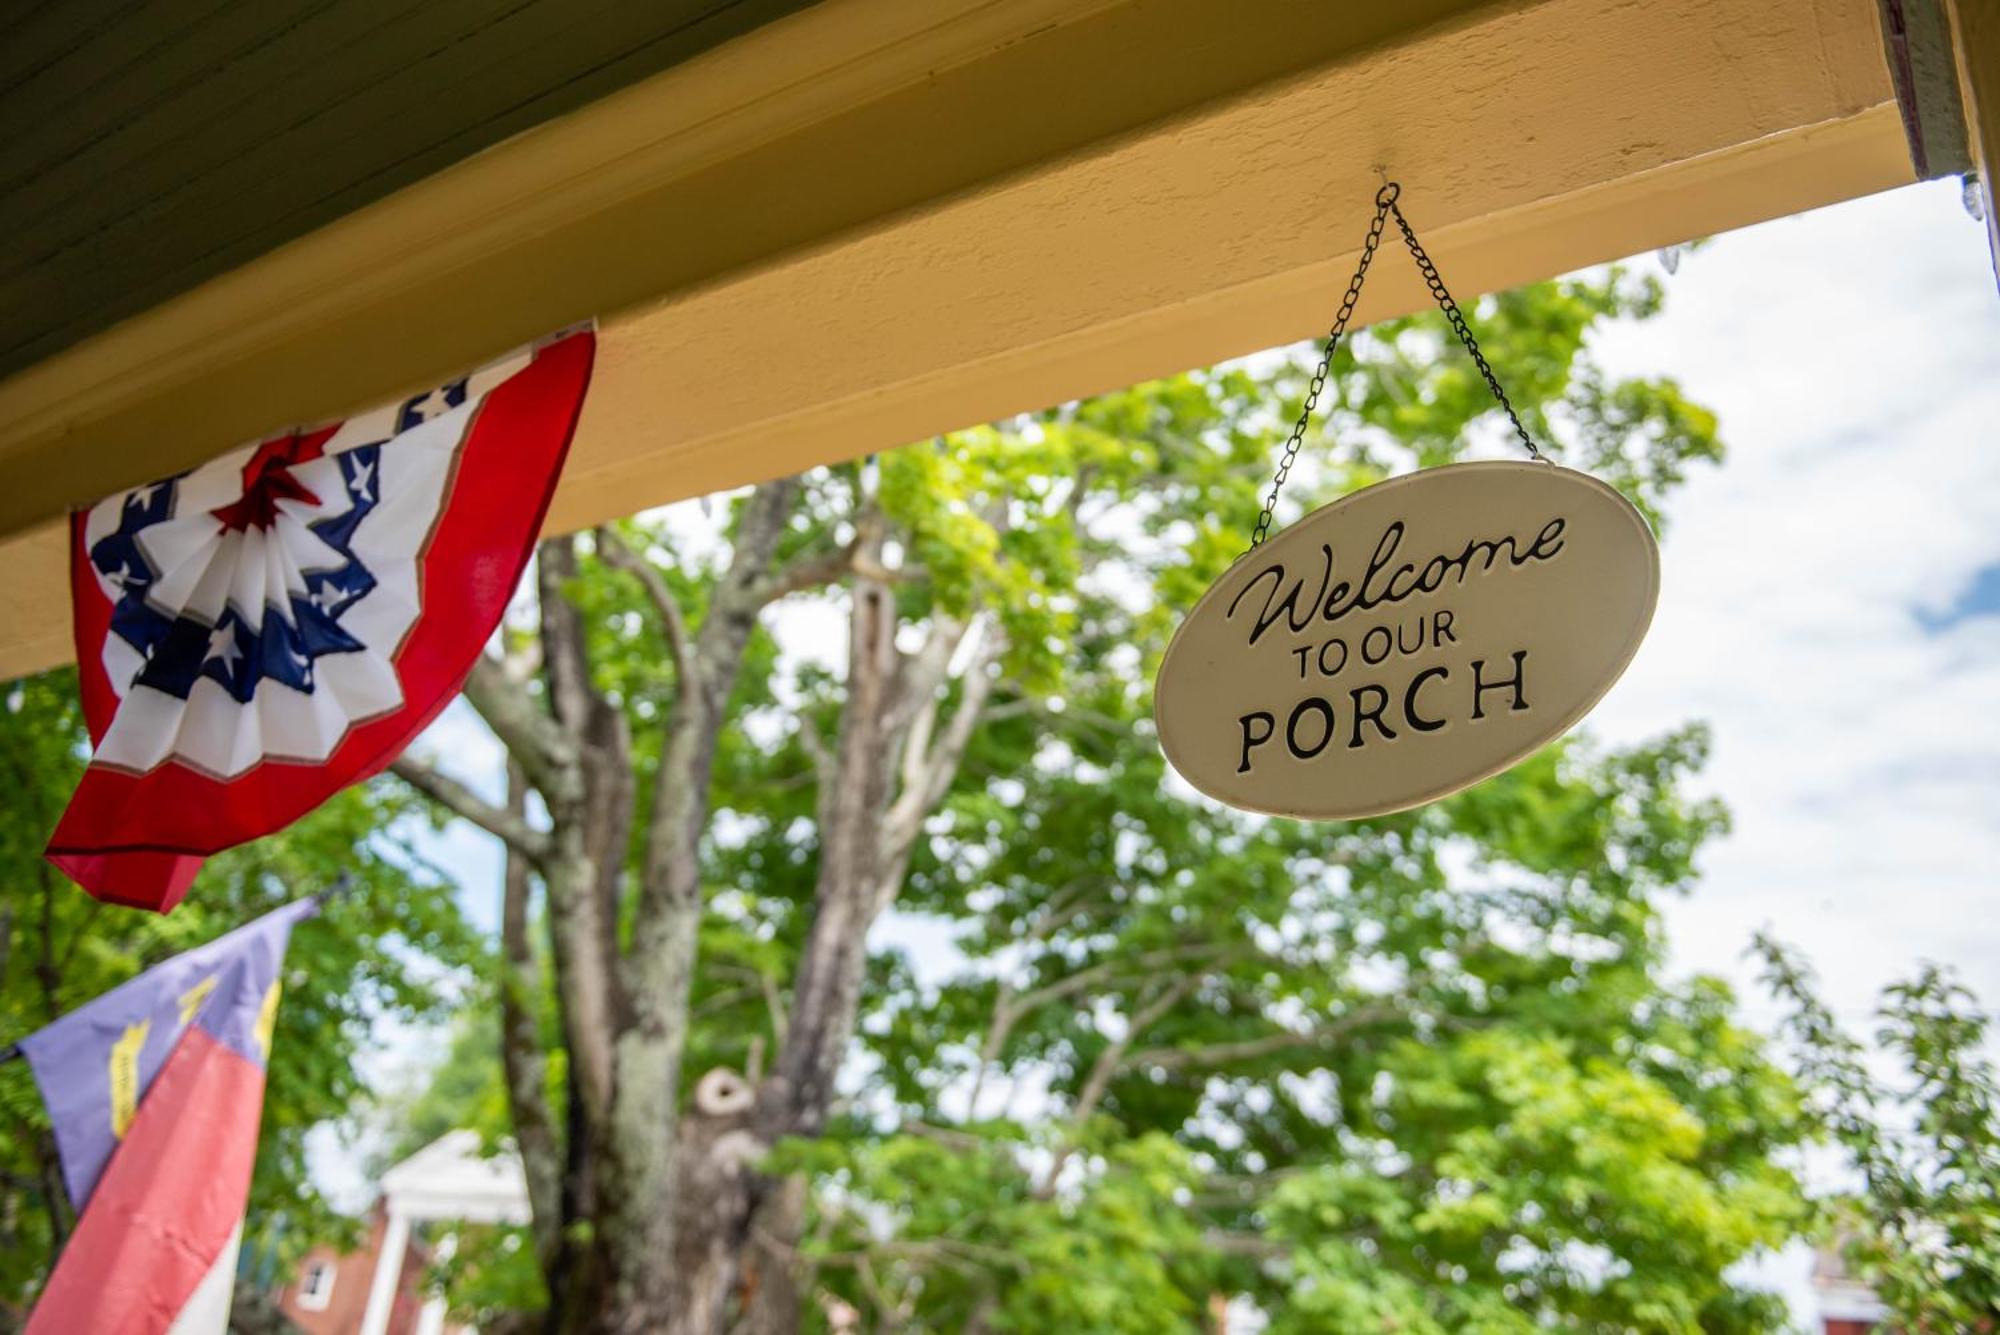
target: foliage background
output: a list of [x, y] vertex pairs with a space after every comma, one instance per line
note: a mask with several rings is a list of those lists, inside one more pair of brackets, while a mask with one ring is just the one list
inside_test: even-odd
[[[1174, 378], [811, 474], [789, 542], [803, 552], [838, 542], [871, 502], [887, 517], [903, 617], [988, 616], [1003, 643], [999, 690], [900, 890], [896, 913], [951, 939], [946, 960], [877, 952], [842, 1117], [828, 1136], [781, 1146], [769, 1164], [814, 1182], [814, 1225], [800, 1256], [816, 1294], [810, 1322], [888, 1330], [1146, 1330], [1201, 1326], [1218, 1294], [1250, 1294], [1281, 1329], [1774, 1329], [1778, 1305], [1733, 1285], [1724, 1272], [1804, 1221], [1804, 1201], [1783, 1155], [1806, 1132], [1798, 1095], [1713, 978], [1668, 979], [1658, 909], [1693, 883], [1700, 847], [1726, 824], [1719, 805], [1684, 795], [1707, 741], [1693, 728], [1616, 752], [1570, 742], [1465, 795], [1417, 813], [1322, 829], [1246, 819], [1190, 798], [1168, 775], [1150, 736], [1150, 674], [1181, 609], [1240, 552], [1263, 492], [1268, 449], [1306, 375], [1293, 355]], [[837, 671], [765, 634], [753, 646], [719, 769], [690, 1068], [753, 1068], [780, 1034], [817, 865], [813, 756], [848, 707]], [[1539, 438], [1627, 491], [1658, 523], [1688, 470], [1720, 457], [1713, 418], [1669, 381], [1605, 377], [1586, 353], [1594, 325], [1658, 312], [1655, 283], [1614, 269], [1483, 302], [1477, 324]], [[1334, 359], [1338, 407], [1314, 432], [1283, 516], [1400, 469], [1502, 447], [1484, 386], [1430, 315], [1379, 325]], [[564, 593], [584, 611], [598, 673], [637, 724], [672, 708], [668, 647], [625, 576], [589, 561]], [[696, 610], [719, 567], [685, 532], [642, 521], [623, 532]], [[498, 1068], [475, 1090], [473, 1041], [428, 1096], [494, 1111]]]
[[[100, 904], [55, 872], [41, 857], [42, 847], [80, 772], [87, 744], [70, 669], [15, 682], [0, 694], [0, 772], [8, 793], [0, 828], [0, 1037], [22, 1036], [150, 966], [349, 873], [353, 888], [292, 933], [275, 1035], [245, 1245], [277, 1258], [295, 1256], [314, 1240], [352, 1237], [355, 1222], [330, 1210], [307, 1168], [306, 1133], [321, 1123], [345, 1121], [368, 1102], [364, 1060], [385, 1024], [445, 1023], [490, 952], [461, 912], [451, 880], [419, 857], [415, 837], [431, 817], [407, 792], [387, 781], [347, 791], [288, 831], [211, 860], [180, 910], [164, 917]], [[44, 1109], [24, 1062], [0, 1065], [0, 1313], [25, 1303], [72, 1218], [60, 1187]]]
[[[878, 951], [840, 1118], [828, 1136], [783, 1145], [770, 1162], [813, 1183], [808, 1323], [835, 1328], [1119, 1331], [1202, 1327], [1217, 1294], [1251, 1295], [1281, 1330], [1770, 1330], [1775, 1304], [1730, 1282], [1730, 1266], [1808, 1222], [1789, 1151], [1826, 1121], [1809, 1104], [1834, 1075], [1806, 1061], [1804, 1089], [1740, 1023], [1727, 986], [1666, 972], [1659, 910], [1688, 889], [1725, 812], [1687, 793], [1707, 747], [1698, 727], [1614, 751], [1576, 740], [1429, 810], [1326, 830], [1246, 820], [1192, 801], [1170, 781], [1149, 736], [1151, 670], [1176, 615], [1239, 551], [1262, 492], [1269, 445], [1303, 386], [1297, 359], [1268, 357], [1069, 405], [810, 476], [794, 545], [835, 538], [865, 494], [892, 520], [905, 615], [989, 614], [1006, 637], [1002, 692], [914, 862], [897, 910], [952, 937], [948, 964]], [[0, 740], [29, 817], [0, 823], [9, 884], [0, 1020], [22, 1028], [353, 864], [362, 888], [296, 939], [253, 1211], [287, 1221], [285, 1246], [340, 1231], [302, 1172], [302, 1131], [362, 1097], [354, 1061], [380, 1018], [458, 1019], [438, 1078], [392, 1111], [406, 1150], [453, 1124], [506, 1136], [486, 950], [418, 854], [413, 797], [391, 782], [350, 794], [282, 838], [217, 863], [182, 914], [115, 928], [39, 864], [41, 835], [69, 789], [82, 740], [60, 675], [16, 688]], [[780, 1029], [816, 856], [810, 746], [845, 706], [838, 676], [766, 632], [754, 642], [719, 771], [691, 1069], [752, 1066]], [[1614, 269], [1484, 301], [1475, 320], [1533, 430], [1663, 520], [1687, 471], [1721, 457], [1713, 418], [1668, 380], [1607, 377], [1587, 355], [1593, 328], [1658, 312], [1657, 285]], [[1483, 385], [1426, 316], [1380, 325], [1335, 360], [1341, 407], [1313, 437], [1287, 513], [1415, 463], [1434, 465], [1498, 444]], [[605, 681], [637, 721], [668, 707], [667, 649], [629, 578], [591, 561], [568, 593], [587, 614]], [[0, 1072], [8, 1293], [26, 1293], [62, 1222], [37, 1187], [47, 1150], [19, 1067]], [[517, 1239], [471, 1235], [449, 1274], [462, 1310], [491, 1314], [540, 1297]], [[1968, 1071], [1967, 1002], [1927, 980], [1904, 1011], [1913, 1060]], [[715, 577], [714, 558], [675, 529], [640, 522], [624, 529], [694, 609]], [[1952, 1185], [1974, 1253], [1990, 1238], [1990, 1175], [1916, 1164], [1913, 1194]], [[1913, 1302], [1966, 1301], [1964, 1263], [1910, 1287]], [[1975, 1069], [1953, 1105], [1974, 1129], [1993, 1120]], [[1806, 1054], [1836, 1047], [1828, 1033], [1800, 1035]]]

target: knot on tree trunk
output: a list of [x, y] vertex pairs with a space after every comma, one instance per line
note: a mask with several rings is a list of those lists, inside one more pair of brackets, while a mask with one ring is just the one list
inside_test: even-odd
[[697, 1082], [693, 1095], [693, 1111], [699, 1116], [717, 1118], [739, 1115], [748, 1112], [755, 1103], [755, 1094], [749, 1082], [741, 1075], [727, 1067], [716, 1067], [705, 1073]]

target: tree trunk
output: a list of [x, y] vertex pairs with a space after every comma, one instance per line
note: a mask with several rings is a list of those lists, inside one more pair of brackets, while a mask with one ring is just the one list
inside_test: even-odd
[[[663, 1329], [673, 1335], [790, 1335], [798, 1329], [802, 1297], [796, 1255], [804, 1221], [807, 1188], [803, 1177], [773, 1178], [755, 1171], [754, 1163], [768, 1146], [751, 1132], [747, 1116], [693, 1113], [682, 1121], [674, 1267], [675, 1309]], [[755, 1097], [738, 1081], [746, 1108]]]
[[745, 1249], [740, 1320], [733, 1335], [793, 1335], [799, 1326], [809, 1286], [797, 1253], [803, 1234], [809, 1186], [803, 1175], [794, 1174], [780, 1181], [762, 1179], [763, 1188], [750, 1221], [751, 1232]]
[[717, 1069], [707, 1072], [696, 1085], [689, 1110], [679, 1123], [675, 1157], [678, 1205], [674, 1223], [675, 1248], [672, 1256], [673, 1312], [667, 1329], [675, 1335], [717, 1335], [727, 1329], [738, 1304], [744, 1271], [742, 1261], [754, 1205], [756, 1177], [752, 1167], [769, 1146], [756, 1138], [749, 1123], [756, 1096], [747, 1082], [733, 1070]]
[[[625, 709], [593, 682], [589, 629], [567, 591], [580, 570], [575, 539], [553, 539], [539, 550], [540, 655], [483, 661], [467, 683], [467, 696], [510, 753], [510, 799], [503, 809], [408, 756], [395, 770], [427, 796], [500, 837], [510, 850], [503, 908], [503, 1059], [550, 1300], [549, 1335], [792, 1335], [808, 1283], [796, 1257], [807, 1205], [804, 1179], [770, 1179], [755, 1167], [778, 1139], [822, 1131], [856, 1021], [870, 924], [893, 899], [927, 815], [947, 791], [989, 690], [997, 637], [935, 615], [917, 652], [898, 648], [899, 615], [878, 515], [858, 515], [851, 544], [775, 564], [800, 489], [796, 478], [759, 486], [739, 511], [733, 554], [692, 630], [664, 577], [610, 531], [595, 535], [598, 559], [637, 578], [673, 653], [676, 699], [659, 738], [659, 772], [642, 813]], [[851, 577], [853, 588], [847, 697], [835, 750], [818, 758], [820, 858], [813, 911], [771, 1075], [707, 1072], [684, 1113], [677, 1105], [703, 896], [699, 850], [710, 812], [709, 784], [728, 702], [761, 609], [788, 593]], [[550, 963], [566, 1055], [563, 1117], [552, 1118], [542, 1086], [547, 1068], [532, 1012], [539, 966], [528, 933], [530, 876], [544, 888]], [[977, 642], [950, 716], [939, 721], [949, 691], [948, 666], [971, 634]], [[548, 811], [546, 830], [529, 821], [528, 787]]]

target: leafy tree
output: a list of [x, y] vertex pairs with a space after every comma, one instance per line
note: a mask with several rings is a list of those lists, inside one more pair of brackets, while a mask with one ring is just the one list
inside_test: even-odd
[[[7, 787], [9, 818], [0, 825], [0, 1038], [16, 1039], [159, 962], [349, 873], [353, 888], [295, 931], [289, 949], [251, 1195], [249, 1246], [295, 1254], [315, 1239], [345, 1237], [352, 1225], [332, 1212], [313, 1186], [306, 1164], [305, 1136], [315, 1125], [344, 1118], [368, 1097], [356, 1063], [381, 1020], [434, 1021], [450, 1011], [457, 970], [482, 966], [488, 947], [461, 917], [447, 883], [415, 856], [406, 839], [426, 817], [400, 785], [386, 782], [346, 792], [289, 831], [211, 860], [184, 905], [166, 917], [101, 904], [54, 872], [40, 853], [80, 773], [87, 746], [71, 670], [29, 678], [0, 690], [0, 773]], [[24, 1062], [0, 1065], [0, 1325], [25, 1311], [73, 1223], [42, 1104]]]
[[498, 1067], [499, 1038], [498, 1011], [489, 989], [474, 987], [448, 1027], [446, 1048], [438, 1061], [411, 1087], [379, 1096], [372, 1120], [385, 1132], [385, 1140], [371, 1156], [370, 1169], [376, 1176], [455, 1129], [474, 1132], [488, 1149], [503, 1149], [511, 1134], [504, 1086]]
[[[1802, 1211], [1797, 1185], [1772, 1157], [1797, 1138], [1796, 1100], [1715, 981], [1663, 979], [1658, 903], [1683, 889], [1722, 812], [1680, 791], [1704, 749], [1697, 731], [1614, 754], [1559, 746], [1502, 778], [1425, 811], [1331, 827], [1253, 820], [1192, 798], [1166, 770], [1152, 735], [1150, 677], [1180, 611], [1241, 552], [1257, 515], [1270, 442], [1305, 387], [1296, 358], [1272, 357], [1150, 384], [755, 488], [729, 502], [721, 542], [639, 521], [542, 546], [536, 621], [475, 670], [466, 693], [511, 756], [506, 805], [415, 756], [396, 772], [507, 845], [499, 1071], [529, 1182], [554, 1331], [1196, 1329], [1222, 1294], [1251, 1295], [1284, 1330], [1776, 1329], [1776, 1304], [1731, 1286], [1727, 1266], [1786, 1235]], [[1666, 381], [1610, 380], [1585, 353], [1595, 323], [1652, 314], [1657, 287], [1614, 269], [1482, 302], [1479, 330], [1552, 452], [1590, 467], [1656, 516], [1688, 466], [1720, 455], [1712, 418]], [[1489, 400], [1436, 316], [1382, 324], [1340, 350], [1329, 441], [1314, 442], [1285, 514], [1413, 463], [1443, 463], [1490, 436]], [[845, 622], [825, 654], [781, 652], [762, 614], [788, 598]], [[921, 956], [870, 945], [890, 907], [941, 942]]]
[[[1797, 1186], [1772, 1155], [1797, 1137], [1791, 1086], [1731, 1019], [1728, 992], [1712, 980], [1671, 987], [1660, 981], [1656, 900], [1691, 876], [1691, 855], [1719, 815], [1673, 791], [1702, 749], [1698, 733], [1610, 757], [1554, 750], [1489, 785], [1422, 812], [1318, 832], [1270, 823], [1248, 849], [1213, 828], [1191, 847], [1171, 797], [1147, 801], [1143, 784], [1066, 782], [1016, 807], [1060, 865], [1031, 853], [984, 877], [1002, 895], [963, 943], [977, 959], [1010, 965], [953, 982], [878, 1039], [898, 1105], [808, 1157], [829, 1185], [822, 1282], [846, 1301], [918, 1330], [1118, 1329], [1088, 1307], [1101, 1262], [1079, 1254], [1067, 1310], [952, 1251], [952, 1239], [991, 1241], [1036, 1229], [1071, 1245], [1095, 1191], [1118, 1190], [1121, 1227], [1152, 1232], [1137, 1254], [1173, 1257], [1148, 1288], [1117, 1280], [1137, 1328], [1157, 1312], [1192, 1311], [1205, 1286], [1254, 1296], [1280, 1331], [1617, 1329], [1717, 1331], [1781, 1329], [1776, 1303], [1731, 1288], [1722, 1271], [1753, 1248], [1779, 1244], [1802, 1215]], [[905, 1165], [938, 1152], [926, 1127], [974, 1099], [993, 1174], [923, 1176]], [[1034, 887], [1049, 870], [1100, 887], [1053, 903]], [[1154, 1176], [1137, 1184], [1118, 1155], [1151, 1144], [1160, 1161]], [[1011, 1085], [1052, 1076], [1045, 1107], [1026, 1106]], [[886, 1214], [898, 1224], [886, 1259], [866, 1244]], [[1123, 846], [1125, 858], [1085, 842], [1091, 828]]]
[[1817, 998], [1809, 971], [1797, 955], [1766, 935], [1754, 947], [1764, 963], [1766, 981], [1789, 1007], [1787, 1028], [1818, 1124], [1845, 1150], [1861, 1179], [1861, 1190], [1822, 1202], [1823, 1224], [1856, 1274], [1870, 1283], [1902, 1329], [1910, 1332], [1991, 1331], [2000, 1328], [2000, 1085], [1987, 1052], [1988, 1018], [1971, 992], [1940, 966], [1926, 965], [1913, 979], [1887, 987], [1880, 1004], [1876, 1051], [1897, 1070], [1887, 1077]]

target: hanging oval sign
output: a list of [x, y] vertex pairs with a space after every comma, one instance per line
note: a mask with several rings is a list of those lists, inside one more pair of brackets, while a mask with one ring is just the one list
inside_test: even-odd
[[1591, 476], [1545, 462], [1465, 463], [1412, 473], [1360, 491], [1311, 513], [1240, 560], [1207, 591], [1180, 627], [1163, 658], [1156, 685], [1156, 722], [1167, 759], [1195, 788], [1229, 805], [1266, 814], [1321, 820], [1355, 819], [1419, 806], [1499, 773], [1565, 732], [1583, 717], [1624, 672], [1647, 630], [1658, 598], [1658, 548], [1650, 527], [1626, 498]]

